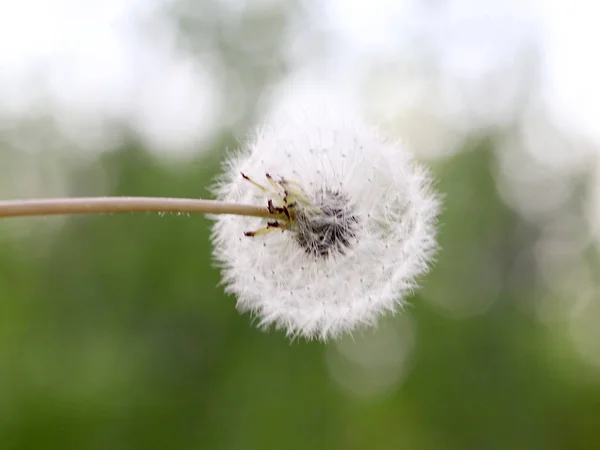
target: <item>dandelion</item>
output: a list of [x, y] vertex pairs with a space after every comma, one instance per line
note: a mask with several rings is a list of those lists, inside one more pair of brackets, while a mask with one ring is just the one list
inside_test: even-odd
[[400, 143], [388, 139], [347, 110], [306, 109], [298, 116], [281, 114], [267, 126], [261, 128], [241, 151], [227, 160], [224, 173], [215, 187], [216, 200], [154, 197], [110, 197], [37, 199], [0, 201], [0, 218], [49, 215], [138, 212], [210, 213], [215, 220], [212, 236], [215, 260], [221, 268], [226, 291], [236, 296], [238, 310], [252, 312], [263, 329], [273, 325], [293, 337], [327, 339], [376, 323], [383, 314], [394, 312], [405, 304], [407, 295], [415, 288], [417, 278], [427, 271], [436, 248], [435, 227], [440, 202], [432, 189], [429, 174]]
[[284, 116], [261, 128], [241, 150], [226, 161], [224, 173], [214, 188], [217, 199], [225, 202], [267, 207], [269, 218], [222, 215], [216, 216], [213, 230], [214, 256], [221, 269], [226, 292], [236, 295], [238, 310], [253, 313], [261, 327], [275, 326], [293, 337], [328, 339], [364, 326], [374, 325], [383, 314], [394, 312], [405, 303], [405, 298], [416, 286], [416, 278], [426, 272], [436, 248], [435, 227], [439, 204], [426, 169], [417, 163], [403, 145], [382, 136], [378, 130], [345, 112], [320, 110], [304, 111], [296, 117]]

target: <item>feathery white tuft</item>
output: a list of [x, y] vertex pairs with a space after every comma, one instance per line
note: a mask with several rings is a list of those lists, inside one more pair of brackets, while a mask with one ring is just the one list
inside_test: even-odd
[[[253, 312], [262, 327], [274, 325], [294, 337], [318, 338], [324, 340], [365, 325], [374, 325], [382, 314], [395, 311], [416, 286], [415, 279], [426, 271], [436, 249], [435, 226], [440, 204], [432, 188], [428, 171], [418, 164], [401, 144], [384, 138], [379, 132], [348, 112], [324, 108], [304, 109], [295, 117], [284, 114], [259, 130], [242, 150], [227, 161], [224, 174], [215, 187], [215, 194], [221, 201], [267, 206], [271, 199], [277, 220], [221, 215], [216, 217], [213, 231], [214, 255], [221, 269], [227, 292], [237, 295], [238, 310]], [[244, 234], [258, 231], [253, 237]]]

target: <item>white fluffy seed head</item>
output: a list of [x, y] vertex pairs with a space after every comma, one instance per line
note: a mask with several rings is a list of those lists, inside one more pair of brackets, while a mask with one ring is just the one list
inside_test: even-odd
[[324, 340], [365, 325], [374, 325], [382, 314], [395, 311], [415, 286], [415, 278], [426, 272], [435, 250], [435, 225], [440, 203], [432, 189], [428, 172], [416, 162], [401, 144], [387, 139], [354, 115], [325, 108], [304, 109], [299, 114], [282, 116], [259, 130], [240, 152], [227, 160], [224, 173], [214, 190], [219, 200], [267, 207], [270, 199], [275, 219], [220, 215], [216, 217], [213, 230], [214, 256], [221, 268], [226, 291], [236, 295], [238, 310], [253, 312], [262, 327], [274, 325], [294, 337], [318, 338]]

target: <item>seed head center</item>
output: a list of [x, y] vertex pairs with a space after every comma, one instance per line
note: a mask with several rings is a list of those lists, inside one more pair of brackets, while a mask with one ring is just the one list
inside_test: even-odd
[[298, 244], [309, 254], [321, 257], [326, 257], [337, 252], [343, 254], [351, 247], [353, 241], [357, 234], [358, 222], [354, 207], [348, 196], [339, 191], [326, 188], [316, 192], [313, 197], [310, 206], [298, 208], [294, 218], [294, 225], [291, 230]]
[[281, 178], [275, 179], [270, 174], [266, 174], [268, 185], [264, 186], [242, 173], [243, 178], [265, 193], [273, 195], [267, 202], [268, 212], [273, 215], [273, 220], [267, 221], [267, 226], [258, 230], [245, 232], [245, 236], [252, 237], [267, 234], [275, 230], [291, 233], [294, 239], [307, 254], [324, 258], [335, 253], [342, 254], [351, 247], [357, 235], [359, 222], [354, 205], [348, 195], [341, 191], [332, 189], [327, 187], [314, 191], [312, 196], [308, 194], [301, 184]]

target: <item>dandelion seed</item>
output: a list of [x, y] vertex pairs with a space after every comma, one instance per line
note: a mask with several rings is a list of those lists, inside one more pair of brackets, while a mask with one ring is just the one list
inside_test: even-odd
[[272, 214], [272, 219], [218, 215], [213, 228], [214, 255], [221, 268], [226, 291], [236, 295], [238, 310], [254, 313], [261, 327], [273, 326], [285, 330], [288, 335], [325, 340], [367, 325], [374, 325], [383, 314], [397, 310], [416, 285], [416, 278], [426, 272], [435, 251], [435, 225], [440, 203], [431, 188], [429, 173], [416, 162], [402, 145], [385, 138], [375, 129], [348, 114], [319, 108], [288, 120], [283, 119], [258, 131], [253, 138], [242, 150], [227, 161], [225, 173], [214, 189], [219, 200], [265, 206]]

